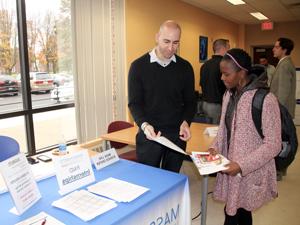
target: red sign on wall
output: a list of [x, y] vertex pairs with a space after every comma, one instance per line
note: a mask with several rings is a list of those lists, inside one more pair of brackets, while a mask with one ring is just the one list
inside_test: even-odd
[[273, 30], [273, 22], [268, 21], [266, 22], [262, 22], [261, 25], [261, 30]]

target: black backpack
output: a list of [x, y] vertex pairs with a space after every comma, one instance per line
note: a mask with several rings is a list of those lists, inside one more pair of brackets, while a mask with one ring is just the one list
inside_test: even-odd
[[[279, 103], [281, 119], [281, 130], [282, 144], [282, 148], [279, 154], [275, 157], [276, 169], [281, 170], [288, 167], [294, 159], [297, 151], [298, 143], [296, 129], [291, 116], [287, 110], [283, 105]], [[258, 133], [263, 138], [264, 138], [261, 127], [262, 121], [261, 122], [263, 102], [265, 97], [270, 91], [267, 89], [259, 88], [256, 92], [253, 98], [252, 105], [252, 118]]]

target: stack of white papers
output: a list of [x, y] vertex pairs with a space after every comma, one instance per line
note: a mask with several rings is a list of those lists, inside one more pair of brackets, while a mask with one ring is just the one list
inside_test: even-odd
[[55, 218], [44, 212], [40, 212], [40, 213], [23, 221], [16, 224], [14, 225], [29, 225], [38, 224], [55, 225], [65, 225], [65, 224]]
[[119, 202], [130, 202], [149, 190], [149, 189], [144, 187], [127, 182], [113, 178], [111, 178], [113, 177], [106, 179], [88, 187], [88, 191], [92, 192], [99, 195], [105, 196], [109, 198], [113, 199]]
[[52, 205], [58, 208], [64, 209], [64, 210], [68, 211], [77, 216], [81, 219], [85, 221], [88, 221], [108, 211], [117, 206], [117, 205], [114, 201], [107, 199], [101, 197], [93, 194], [85, 190], [78, 190], [80, 191], [75, 191], [58, 200], [53, 202]]
[[186, 155], [187, 153], [182, 149], [175, 144], [171, 141], [165, 137], [161, 136], [157, 137], [152, 140], [155, 141], [165, 146], [178, 152]]
[[227, 169], [226, 168], [226, 164], [230, 163], [228, 162], [230, 161], [220, 154], [214, 155], [216, 156], [209, 155], [209, 153], [207, 152], [192, 152], [192, 153], [191, 157], [194, 163], [197, 167], [201, 175], [205, 175], [213, 173]]
[[207, 127], [204, 132], [204, 134], [206, 134], [211, 137], [216, 137], [217, 135], [218, 130], [218, 126], [214, 126], [216, 127]]

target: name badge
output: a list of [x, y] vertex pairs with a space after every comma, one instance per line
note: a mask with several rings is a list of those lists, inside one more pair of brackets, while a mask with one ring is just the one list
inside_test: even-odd
[[108, 150], [107, 150], [103, 152], [99, 153], [95, 156], [92, 159], [93, 162], [97, 170], [98, 170], [114, 163], [118, 161], [119, 159], [118, 155], [117, 154], [115, 149], [113, 148]]
[[30, 167], [24, 154], [20, 153], [0, 163], [0, 171], [2, 175], [14, 202], [17, 210], [18, 214], [22, 214], [24, 212], [36, 203], [41, 197], [39, 190]]
[[78, 152], [54, 158], [54, 163], [58, 184], [60, 189], [59, 192], [62, 195], [77, 189], [90, 183], [95, 181], [95, 177], [88, 154], [87, 150], [83, 150]]

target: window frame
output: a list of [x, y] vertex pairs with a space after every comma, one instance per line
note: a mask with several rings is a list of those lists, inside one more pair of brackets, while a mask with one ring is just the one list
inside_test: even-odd
[[[26, 138], [28, 153], [28, 155], [34, 155], [37, 153], [34, 130], [33, 115], [39, 113], [68, 108], [75, 107], [75, 103], [65, 103], [53, 106], [48, 106], [36, 108], [32, 108], [32, 102], [30, 86], [29, 62], [28, 57], [27, 32], [26, 13], [26, 9], [25, 0], [16, 0], [16, 8], [17, 20], [18, 34], [19, 52], [21, 83], [22, 94], [23, 110], [19, 110], [14, 112], [11, 112], [0, 114], [0, 119], [4, 119], [11, 118], [19, 116], [24, 116], [25, 122]], [[57, 147], [57, 144], [44, 148], [38, 151], [41, 152], [48, 151]], [[77, 140], [72, 140], [67, 143], [69, 144], [73, 144], [77, 143]]]

